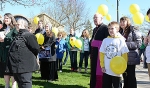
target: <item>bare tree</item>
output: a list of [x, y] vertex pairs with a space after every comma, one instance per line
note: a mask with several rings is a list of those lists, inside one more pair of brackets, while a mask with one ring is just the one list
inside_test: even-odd
[[12, 5], [21, 5], [27, 7], [27, 6], [30, 7], [28, 6], [39, 5], [45, 5], [46, 3], [47, 2], [52, 0], [47, 0], [49, 1], [45, 0], [0, 0], [0, 7], [1, 11], [5, 8], [5, 4], [8, 3]]
[[72, 28], [76, 29], [74, 30], [82, 29], [82, 26], [83, 28], [88, 18], [88, 12], [85, 11], [85, 6], [86, 8], [84, 1], [82, 0], [53, 0], [55, 1], [51, 1], [51, 3], [47, 8], [43, 9], [42, 8], [42, 12], [46, 13], [51, 16], [51, 17], [55, 19], [60, 23], [66, 26], [68, 28], [66, 29]]

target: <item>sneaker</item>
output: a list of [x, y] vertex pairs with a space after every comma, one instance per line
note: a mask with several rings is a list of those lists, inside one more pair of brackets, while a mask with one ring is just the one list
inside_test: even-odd
[[81, 68], [80, 67], [78, 72], [81, 72]]
[[78, 72], [78, 70], [76, 69], [74, 69], [74, 72]]
[[85, 73], [87, 73], [87, 68], [85, 68]]
[[58, 72], [62, 72], [62, 70], [61, 70]]
[[71, 71], [74, 71], [73, 67], [72, 69], [71, 67]]

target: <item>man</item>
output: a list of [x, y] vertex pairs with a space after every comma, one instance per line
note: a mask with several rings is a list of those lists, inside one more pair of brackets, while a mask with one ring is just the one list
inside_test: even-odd
[[147, 14], [149, 18], [150, 21], [150, 7], [147, 12]]
[[101, 71], [99, 56], [99, 49], [104, 38], [105, 38], [109, 35], [107, 26], [104, 24], [103, 23], [103, 16], [101, 14], [97, 13], [95, 14], [93, 20], [94, 18], [94, 23], [96, 26], [93, 31], [92, 37], [90, 42], [91, 46], [90, 52], [91, 64], [91, 73], [90, 84], [90, 88], [102, 88], [102, 77], [103, 73]]
[[17, 25], [18, 34], [15, 38], [10, 47], [9, 52], [10, 55], [8, 63], [10, 64], [9, 68], [13, 74], [15, 79], [16, 80], [18, 84], [18, 88], [32, 88], [32, 72], [38, 70], [38, 65], [36, 59], [36, 57], [39, 51], [39, 46], [37, 42], [36, 37], [25, 28], [25, 27], [29, 26], [26, 24], [28, 24], [25, 20], [20, 18], [20, 19], [17, 20], [17, 23], [18, 27]]

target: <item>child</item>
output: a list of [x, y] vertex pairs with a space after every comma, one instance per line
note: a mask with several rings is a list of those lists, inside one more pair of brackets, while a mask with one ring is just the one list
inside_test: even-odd
[[120, 75], [116, 74], [113, 72], [112, 71], [110, 68], [110, 62], [113, 57], [118, 56], [122, 56], [127, 62], [127, 54], [129, 51], [125, 42], [125, 39], [123, 38], [122, 37], [118, 32], [119, 30], [119, 24], [116, 22], [112, 22], [108, 24], [108, 31], [110, 35], [111, 36], [109, 36], [103, 40], [102, 44], [99, 51], [100, 51], [100, 64], [102, 69], [103, 75], [103, 83], [102, 88], [119, 88], [120, 79]]
[[148, 68], [149, 78], [150, 76], [150, 30], [147, 36], [144, 40], [145, 45], [147, 45], [146, 48], [146, 52], [145, 50], [147, 60], [146, 60]]
[[62, 72], [62, 60], [64, 53], [66, 49], [66, 41], [62, 38], [66, 35], [65, 34], [64, 32], [58, 32], [57, 38], [58, 37], [56, 40], [56, 49], [57, 59], [57, 63], [58, 65], [57, 66], [59, 71]]
[[80, 54], [80, 58], [79, 67], [79, 72], [81, 72], [83, 60], [84, 58], [85, 64], [85, 72], [87, 73], [88, 60], [89, 56], [89, 31], [85, 29], [84, 29], [81, 36], [80, 40], [82, 41], [82, 46], [80, 52], [81, 50]]

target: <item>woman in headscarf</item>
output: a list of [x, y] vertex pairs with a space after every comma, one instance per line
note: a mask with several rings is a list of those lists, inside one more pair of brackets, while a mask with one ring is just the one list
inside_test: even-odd
[[54, 81], [58, 79], [57, 69], [56, 58], [56, 49], [55, 44], [56, 42], [55, 35], [51, 30], [52, 26], [51, 23], [47, 23], [45, 27], [46, 33], [45, 37], [44, 35], [45, 39], [43, 45], [41, 47], [41, 51], [42, 51], [46, 52], [44, 54], [46, 55], [42, 55], [45, 57], [39, 57], [40, 61], [40, 68], [41, 74], [41, 78], [48, 81]]

